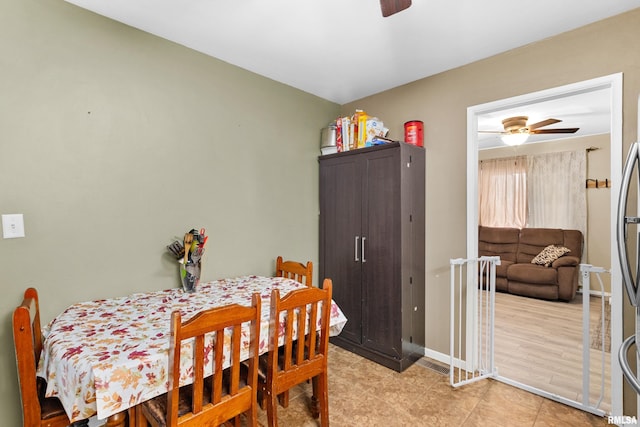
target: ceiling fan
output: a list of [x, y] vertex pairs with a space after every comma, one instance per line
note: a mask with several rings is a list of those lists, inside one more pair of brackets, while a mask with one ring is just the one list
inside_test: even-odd
[[528, 116], [517, 116], [501, 120], [505, 131], [477, 131], [480, 133], [495, 133], [500, 134], [503, 141], [509, 145], [519, 145], [526, 141], [529, 135], [534, 134], [552, 134], [573, 133], [577, 132], [580, 128], [561, 128], [541, 129], [541, 128], [563, 121], [555, 118], [550, 118], [528, 125], [527, 124]]
[[411, 6], [411, 0], [380, 0], [380, 4], [382, 12], [383, 17], [387, 17], [406, 9]]

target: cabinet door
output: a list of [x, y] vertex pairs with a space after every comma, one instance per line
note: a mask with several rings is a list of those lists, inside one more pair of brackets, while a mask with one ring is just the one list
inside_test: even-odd
[[400, 182], [400, 152], [398, 148], [369, 153], [366, 158], [366, 165], [364, 179], [363, 206], [363, 234], [365, 238], [363, 261], [363, 345], [390, 356], [401, 358], [402, 350], [401, 336], [402, 332], [401, 293], [401, 254], [400, 203], [401, 199]]
[[362, 176], [360, 170], [358, 156], [344, 156], [346, 157], [320, 160], [320, 271], [321, 279], [331, 278], [333, 282], [333, 298], [346, 316], [348, 320], [340, 336], [358, 344], [362, 344], [362, 306], [360, 253], [361, 225]]

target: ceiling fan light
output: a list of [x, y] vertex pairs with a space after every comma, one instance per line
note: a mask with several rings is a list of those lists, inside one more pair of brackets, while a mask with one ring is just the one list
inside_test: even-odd
[[528, 133], [510, 133], [512, 134], [501, 135], [501, 140], [502, 140], [504, 144], [511, 146], [517, 146], [522, 144], [528, 139], [529, 135]]

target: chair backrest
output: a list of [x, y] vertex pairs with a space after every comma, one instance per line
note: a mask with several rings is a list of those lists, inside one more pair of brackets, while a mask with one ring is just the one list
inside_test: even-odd
[[311, 261], [309, 261], [305, 264], [295, 261], [283, 261], [282, 256], [278, 256], [276, 262], [276, 276], [288, 278], [295, 280], [308, 286], [312, 286], [312, 281], [313, 265]]
[[24, 425], [40, 425], [41, 419], [41, 410], [38, 396], [36, 371], [42, 350], [42, 339], [40, 319], [38, 294], [35, 288], [29, 288], [25, 291], [23, 301], [13, 312], [13, 333], [18, 374], [22, 404]]
[[[293, 290], [281, 299], [278, 288], [272, 291], [271, 299], [267, 383], [271, 385], [273, 395], [278, 395], [295, 385], [314, 377], [327, 370], [327, 358], [332, 295], [332, 283], [330, 279], [324, 279], [323, 288], [307, 287]], [[284, 331], [283, 343], [279, 343], [280, 330]], [[280, 345], [281, 351], [276, 351]]]
[[[261, 306], [259, 292], [252, 295], [252, 306], [248, 307], [233, 304], [200, 312], [188, 321], [181, 323], [180, 311], [173, 312], [171, 319], [171, 335], [169, 359], [169, 388], [167, 402], [167, 425], [218, 425], [247, 411], [253, 425], [257, 425], [257, 400], [256, 396]], [[183, 341], [193, 339], [193, 374], [194, 378], [190, 411], [180, 417], [178, 414], [181, 358], [181, 349]], [[250, 337], [247, 380], [241, 383], [241, 355], [242, 325], [250, 321]], [[211, 363], [213, 372], [210, 386], [205, 386], [205, 363]], [[230, 365], [228, 369], [223, 369], [223, 362], [225, 355], [229, 358]], [[231, 330], [231, 338], [225, 340], [225, 329]], [[207, 347], [212, 336], [213, 341], [211, 351]]]

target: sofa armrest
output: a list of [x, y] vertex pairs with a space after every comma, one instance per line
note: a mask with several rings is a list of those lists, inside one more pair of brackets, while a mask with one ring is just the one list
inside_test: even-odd
[[566, 255], [561, 257], [554, 261], [551, 265], [551, 267], [556, 268], [568, 266], [576, 266], [578, 265], [580, 261], [578, 257], [572, 256], [566, 256]]

